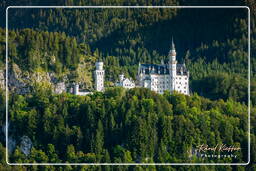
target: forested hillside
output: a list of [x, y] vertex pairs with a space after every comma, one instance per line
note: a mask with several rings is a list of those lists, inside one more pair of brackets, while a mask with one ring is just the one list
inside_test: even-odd
[[[159, 63], [161, 59], [168, 60], [167, 56], [170, 46], [171, 37], [174, 37], [178, 54], [178, 59], [180, 63], [186, 62], [191, 74], [191, 91], [207, 97], [209, 92], [214, 93], [217, 98], [219, 94], [227, 94], [224, 99], [230, 97], [247, 103], [247, 98], [248, 94], [244, 93], [248, 75], [248, 40], [247, 9], [9, 9], [9, 15], [14, 17], [10, 17], [9, 25], [10, 29], [15, 28], [19, 28], [14, 33], [10, 31], [10, 60], [18, 65], [25, 71], [40, 68], [44, 71], [51, 71], [59, 73], [72, 71], [76, 70], [77, 66], [81, 61], [86, 62], [91, 60], [90, 55], [104, 60], [105, 65], [107, 81], [115, 82], [118, 75], [122, 72], [135, 79], [138, 65], [139, 62], [144, 63]], [[229, 90], [220, 90], [198, 91], [198, 85], [203, 85], [205, 77], [215, 74], [217, 70], [219, 74], [214, 76], [216, 80], [224, 79], [224, 82], [229, 82], [228, 78], [233, 77], [240, 82], [232, 92]], [[252, 90], [252, 94], [255, 94], [255, 59], [254, 50], [255, 40], [253, 36], [251, 42]], [[50, 63], [49, 58], [56, 59], [54, 64]], [[224, 74], [228, 74], [228, 77], [217, 78]], [[216, 86], [220, 88], [222, 83], [216, 82]], [[73, 80], [76, 80], [76, 74], [72, 74]], [[27, 27], [35, 29], [30, 31], [26, 30]], [[63, 39], [66, 35], [70, 37], [66, 40]], [[255, 98], [251, 98], [254, 105], [255, 103]], [[255, 33], [255, 28], [253, 27], [252, 33]], [[90, 85], [91, 81], [85, 81]], [[88, 73], [92, 72], [89, 68]]]
[[[195, 95], [189, 96], [178, 94], [171, 95], [167, 92], [163, 95], [159, 95], [147, 89], [133, 89], [128, 91], [121, 88], [110, 88], [104, 94], [98, 93], [89, 96], [81, 97], [68, 94], [55, 95], [49, 90], [36, 87], [32, 94], [24, 96], [19, 95], [15, 95], [10, 98], [10, 116], [9, 137], [16, 140], [17, 146], [10, 157], [10, 162], [89, 162], [113, 162], [117, 163], [126, 162], [159, 162], [209, 162], [213, 161], [218, 162], [245, 162], [247, 159], [247, 131], [248, 127], [247, 116], [247, 106], [230, 100], [226, 102], [222, 100], [216, 101], [212, 101]], [[221, 143], [228, 144], [233, 144], [243, 149], [235, 154], [239, 154], [237, 158], [205, 159], [199, 158], [190, 150], [197, 147], [198, 144], [209, 144], [211, 147]], [[33, 144], [31, 154], [27, 156], [20, 151], [19, 146], [19, 142], [24, 135], [30, 137]], [[4, 153], [0, 156], [4, 159]], [[254, 135], [252, 140], [255, 141]], [[255, 112], [254, 108], [251, 112]]]
[[[178, 54], [178, 59], [181, 63], [185, 62], [191, 73], [191, 91], [196, 92], [206, 97], [212, 97], [207, 93], [210, 91], [217, 97], [219, 93], [224, 94], [225, 98], [230, 97], [247, 103], [247, 95], [245, 92], [248, 73], [248, 55], [247, 51], [248, 43], [247, 9], [9, 9], [9, 29], [13, 28], [18, 29], [15, 34], [10, 33], [10, 52], [13, 62], [18, 63], [23, 70], [32, 70], [41, 66], [45, 71], [66, 72], [75, 69], [80, 61], [87, 61], [88, 55], [93, 55], [104, 60], [106, 68], [106, 77], [108, 81], [114, 82], [121, 71], [135, 79], [138, 65], [139, 62], [144, 63], [160, 62], [162, 58], [167, 61], [167, 55], [170, 45], [171, 37], [174, 37]], [[206, 91], [198, 91], [198, 84], [203, 85], [204, 79], [216, 71], [220, 74], [213, 77], [217, 80], [224, 79], [224, 82], [230, 82], [224, 77], [218, 78], [220, 75], [227, 74], [239, 80], [237, 88], [234, 89], [234, 93], [229, 90], [221, 90], [217, 91], [213, 89]], [[254, 52], [256, 47], [254, 36], [252, 36], [251, 44], [252, 90], [252, 94], [255, 94], [255, 79], [254, 75], [256, 65]], [[46, 35], [49, 34], [49, 38], [43, 40], [43, 36], [33, 31], [34, 36], [27, 37], [27, 41], [20, 41], [23, 33], [30, 34], [30, 32], [24, 31], [24, 28], [32, 28], [38, 31], [45, 31], [51, 33], [41, 33]], [[49, 64], [46, 59], [46, 55], [56, 57], [56, 62], [54, 67], [44, 66]], [[65, 42], [59, 35], [63, 36], [63, 32], [71, 38]], [[134, 2], [129, 2], [124, 1], [123, 5], [138, 5]], [[186, 2], [178, 2], [172, 1], [167, 3], [174, 4], [181, 4]], [[20, 57], [15, 54], [16, 50], [23, 56], [22, 61]], [[78, 1], [76, 5], [85, 5], [83, 1]], [[96, 1], [87, 5], [96, 5], [100, 2]], [[232, 4], [238, 5], [246, 5], [238, 2]], [[255, 27], [252, 27], [252, 33], [255, 34]], [[51, 41], [47, 44], [43, 43], [48, 39]], [[50, 32], [59, 32], [58, 36], [54, 34]], [[42, 60], [36, 59], [36, 53]], [[255, 103], [255, 98], [251, 98], [254, 105]], [[71, 1], [65, 5], [73, 5]], [[221, 87], [221, 84], [217, 83], [217, 87]], [[24, 46], [28, 43], [33, 46]], [[141, 1], [142, 4], [151, 5]], [[25, 49], [18, 47], [23, 45]], [[74, 81], [76, 74], [73, 74]], [[156, 2], [154, 6], [161, 2]], [[31, 62], [33, 67], [29, 67]], [[254, 25], [254, 19], [251, 24]], [[238, 94], [243, 97], [237, 97]], [[79, 60], [82, 55], [83, 59]]]
[[[20, 73], [19, 81], [25, 77], [30, 77], [32, 73], [44, 75], [48, 73], [54, 73], [57, 80], [64, 80], [69, 83], [78, 82], [88, 89], [92, 90], [94, 64], [97, 59], [103, 60], [106, 71], [106, 85], [109, 89], [104, 93], [97, 93], [84, 97], [80, 97], [65, 93], [57, 95], [52, 92], [48, 85], [43, 83], [35, 84], [33, 80], [27, 81], [32, 88], [29, 94], [19, 95], [11, 91], [9, 104], [10, 136], [16, 144], [10, 156], [10, 162], [158, 162], [246, 162], [247, 158], [248, 124], [247, 120], [248, 88], [248, 40], [247, 9], [108, 9], [11, 9], [7, 10], [9, 15], [9, 72]], [[190, 80], [191, 96], [186, 96], [179, 94], [169, 94], [159, 95], [144, 89], [125, 90], [111, 87], [121, 72], [135, 80], [138, 63], [159, 63], [163, 58], [166, 62], [172, 36], [174, 40], [179, 63], [185, 63], [190, 72]], [[13, 1], [3, 0], [0, 4], [0, 73], [5, 71], [5, 8], [9, 5], [248, 5], [251, 10], [251, 91], [252, 116], [251, 121], [255, 124], [256, 86], [256, 49], [255, 6], [254, 2], [249, 0], [245, 1], [239, 0], [217, 2], [213, 0], [205, 2], [198, 0], [165, 0], [147, 1], [111, 0], [107, 2], [99, 0], [88, 1], [80, 0], [55, 0], [51, 1], [31, 0]], [[243, 149], [238, 158], [233, 160], [227, 159], [207, 159], [203, 161], [195, 156], [190, 150], [203, 143], [213, 146], [219, 143], [233, 144]], [[135, 167], [131, 166], [107, 167], [50, 167], [28, 167], [32, 170], [40, 169], [45, 170], [82, 170], [88, 168], [92, 170], [146, 170], [178, 169], [178, 167]], [[31, 153], [27, 156], [20, 150], [21, 140], [25, 136], [29, 137], [33, 143]], [[197, 170], [230, 170], [236, 167], [227, 166], [207, 167], [180, 167], [184, 170], [192, 169]], [[251, 149], [251, 160], [255, 162], [255, 127], [252, 123]], [[4, 126], [5, 116], [4, 95], [1, 90], [0, 107], [1, 117], [0, 124]], [[0, 159], [3, 164], [5, 157], [5, 136], [1, 131]], [[9, 169], [25, 170], [27, 167], [8, 167], [2, 164], [0, 170]], [[256, 169], [249, 166], [235, 168], [243, 170]]]

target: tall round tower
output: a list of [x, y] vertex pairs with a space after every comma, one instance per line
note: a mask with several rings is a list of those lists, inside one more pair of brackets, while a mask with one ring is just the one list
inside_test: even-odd
[[98, 91], [104, 91], [104, 80], [105, 72], [103, 68], [103, 62], [98, 61], [95, 65], [96, 65], [96, 70], [94, 71], [95, 83], [95, 90]]
[[172, 38], [172, 43], [171, 50], [169, 52], [169, 67], [170, 79], [169, 77], [170, 82], [169, 80], [170, 86], [170, 92], [174, 91], [175, 89], [175, 82], [177, 70], [176, 69], [177, 64], [176, 57], [176, 53], [175, 46]]

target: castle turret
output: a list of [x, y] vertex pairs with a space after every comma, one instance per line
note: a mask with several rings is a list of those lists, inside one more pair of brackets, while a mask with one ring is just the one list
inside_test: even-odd
[[103, 62], [98, 61], [97, 63], [96, 61], [96, 69], [94, 73], [95, 81], [95, 90], [98, 91], [104, 91], [104, 78], [105, 72], [103, 68]]
[[123, 73], [119, 75], [119, 80], [122, 81], [124, 80], [124, 74]]
[[141, 72], [141, 63], [139, 62], [137, 74], [138, 76]]
[[161, 65], [164, 65], [164, 61], [165, 60], [161, 59]]
[[73, 90], [75, 95], [78, 95], [79, 93], [79, 84], [75, 84]]
[[176, 61], [176, 54], [175, 45], [172, 37], [172, 41], [171, 50], [169, 52], [169, 60], [174, 61]]
[[176, 58], [176, 52], [174, 42], [172, 38], [172, 42], [171, 49], [169, 52], [169, 65], [170, 81], [170, 90], [171, 92], [175, 90], [175, 86], [176, 72], [177, 74], [176, 67], [177, 63]]

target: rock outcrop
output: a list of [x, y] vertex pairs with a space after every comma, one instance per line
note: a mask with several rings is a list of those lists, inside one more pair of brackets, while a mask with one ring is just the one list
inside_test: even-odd
[[[8, 90], [11, 92], [19, 94], [25, 94], [29, 93], [32, 89], [31, 88], [37, 83], [44, 83], [52, 87], [53, 92], [57, 94], [59, 94], [67, 91], [67, 87], [68, 88], [70, 84], [68, 79], [66, 75], [61, 79], [57, 77], [55, 73], [51, 72], [40, 71], [28, 72], [22, 72], [18, 65], [14, 64], [13, 63], [10, 67], [9, 65], [8, 74]], [[1, 89], [5, 89], [5, 81], [6, 83], [5, 74], [6, 70], [0, 70], [0, 87]]]

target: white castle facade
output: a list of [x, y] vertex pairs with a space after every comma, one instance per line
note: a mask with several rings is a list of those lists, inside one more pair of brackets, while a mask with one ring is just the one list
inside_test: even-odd
[[[129, 89], [137, 87], [142, 87], [147, 88], [160, 94], [163, 94], [167, 90], [171, 92], [171, 93], [175, 91], [189, 96], [189, 72], [184, 64], [177, 64], [175, 46], [172, 40], [172, 47], [168, 55], [169, 59], [167, 63], [161, 62], [161, 64], [139, 64], [136, 83], [131, 79], [125, 78], [124, 74], [119, 75], [119, 80], [114, 85], [119, 86]], [[104, 91], [104, 83], [105, 71], [103, 68], [103, 62], [98, 61], [96, 64], [96, 69], [94, 72], [95, 86], [95, 90], [100, 92]], [[77, 95], [87, 95], [93, 92], [79, 92], [79, 86], [75, 85], [73, 93]]]
[[126, 78], [125, 78], [124, 74], [120, 74], [122, 75], [119, 75], [119, 81], [115, 83], [117, 84], [114, 85], [123, 87], [129, 89], [130, 89], [135, 87], [135, 83], [132, 79]]
[[176, 91], [183, 94], [189, 95], [189, 72], [186, 67], [185, 64], [177, 64], [176, 57], [176, 52], [175, 47], [173, 41], [172, 42], [172, 47], [168, 55], [169, 59], [168, 63], [164, 64], [166, 63], [161, 62], [161, 64], [139, 64], [138, 72], [137, 76], [138, 86], [147, 88], [160, 94], [163, 94], [165, 90], [169, 90], [171, 92]]

